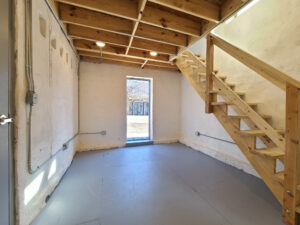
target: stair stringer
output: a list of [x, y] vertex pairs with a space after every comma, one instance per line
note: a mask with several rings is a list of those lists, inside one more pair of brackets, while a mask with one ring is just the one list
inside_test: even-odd
[[[251, 153], [249, 149], [253, 149], [254, 140], [252, 139], [256, 137], [242, 135], [239, 128], [235, 125], [235, 121], [227, 116], [227, 110], [224, 110], [224, 106], [214, 106], [214, 111], [213, 113], [218, 120], [234, 141], [246, 157], [250, 163], [261, 177], [277, 199], [282, 205], [283, 199], [283, 187], [281, 183], [273, 178], [274, 174], [275, 166], [276, 161], [274, 159]], [[195, 81], [191, 76], [195, 75], [193, 70], [188, 69], [184, 68], [184, 59], [177, 57], [176, 64], [182, 73], [204, 101], [205, 101], [205, 85]]]

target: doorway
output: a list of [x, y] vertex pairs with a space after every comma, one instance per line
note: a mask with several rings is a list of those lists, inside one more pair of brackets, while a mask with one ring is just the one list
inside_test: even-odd
[[12, 2], [9, 0], [4, 0], [0, 2], [0, 21], [1, 25], [0, 44], [0, 119], [0, 180], [1, 178], [0, 187], [0, 224], [8, 225], [13, 224], [13, 212], [14, 208], [13, 203], [13, 161], [11, 149], [12, 149], [12, 129], [11, 120], [13, 104], [10, 93], [12, 93], [11, 86], [13, 86], [11, 72], [12, 74], [13, 50], [13, 43], [12, 23], [13, 25], [12, 16]]
[[128, 76], [126, 81], [127, 91], [127, 142], [137, 142], [152, 141], [152, 123], [151, 125], [152, 117], [152, 78], [144, 78], [130, 77]]

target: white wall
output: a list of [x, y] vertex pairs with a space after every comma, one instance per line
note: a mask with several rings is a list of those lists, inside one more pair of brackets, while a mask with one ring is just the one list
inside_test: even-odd
[[[236, 18], [231, 23], [220, 25], [214, 32], [224, 39], [246, 51], [296, 79], [300, 80], [300, 50], [300, 37], [299, 33], [300, 23], [300, 1], [296, 0], [285, 1], [277, 0], [262, 0], [255, 5], [243, 14]], [[236, 146], [226, 143], [203, 137], [196, 137], [194, 133], [196, 129], [215, 137], [230, 140], [230, 138], [214, 117], [204, 114], [204, 103], [183, 77], [182, 84], [182, 138], [183, 142], [214, 157], [244, 170], [250, 173], [255, 174], [248, 162]], [[215, 50], [215, 69], [219, 70], [221, 74], [226, 75], [229, 81], [237, 84], [236, 90], [246, 92], [246, 101], [259, 103], [258, 112], [264, 114], [272, 115], [271, 125], [275, 128], [280, 129], [284, 129], [285, 125], [285, 93], [281, 90], [252, 71], [216, 47]], [[205, 57], [206, 40], [202, 40], [190, 49], [199, 53]], [[191, 111], [197, 112], [191, 114]]]
[[[153, 139], [155, 143], [166, 142], [173, 142], [179, 140], [180, 126], [180, 95], [181, 77], [180, 73], [166, 71], [142, 69], [131, 67], [107, 64], [98, 64], [83, 62], [80, 65], [80, 143], [79, 150], [99, 149], [124, 146], [126, 141], [126, 76], [149, 77], [153, 78]], [[104, 136], [98, 134], [83, 134], [98, 132], [106, 129], [108, 135]]]
[[[16, 224], [27, 225], [31, 223], [45, 205], [46, 197], [52, 192], [71, 162], [75, 152], [77, 140], [71, 142], [67, 150], [57, 152], [62, 148], [62, 144], [78, 132], [78, 80], [77, 71], [78, 61], [74, 53], [44, 1], [33, 1], [33, 13], [32, 18], [33, 22], [33, 74], [35, 82], [36, 91], [38, 95], [38, 104], [33, 107], [32, 126], [32, 169], [34, 170], [39, 166], [41, 167], [34, 173], [30, 175], [28, 165], [28, 129], [29, 107], [25, 102], [25, 98], [27, 90], [27, 83], [25, 71], [25, 11], [24, 0], [15, 0], [16, 12], [15, 16], [16, 38], [15, 44], [16, 48], [16, 85], [15, 89], [16, 107], [16, 112], [14, 125], [15, 135], [15, 143], [14, 150], [15, 164]], [[40, 32], [40, 17], [44, 18], [45, 22], [44, 37]], [[49, 42], [56, 39], [56, 47]], [[64, 49], [62, 56], [60, 53], [60, 48]], [[51, 167], [53, 175], [50, 178], [50, 173]], [[51, 160], [47, 161], [51, 156]]]

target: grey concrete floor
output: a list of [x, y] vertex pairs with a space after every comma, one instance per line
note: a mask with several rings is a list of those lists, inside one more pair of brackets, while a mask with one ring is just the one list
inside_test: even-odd
[[71, 166], [44, 209], [33, 223], [33, 225], [255, 225], [278, 225], [283, 224], [281, 216], [281, 206], [261, 180], [211, 158], [199, 152], [180, 144], [169, 144], [167, 145], [155, 145], [125, 148], [102, 151], [94, 151], [77, 154]]

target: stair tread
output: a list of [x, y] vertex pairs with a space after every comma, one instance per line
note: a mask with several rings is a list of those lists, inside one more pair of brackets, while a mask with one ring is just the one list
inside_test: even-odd
[[231, 86], [235, 86], [237, 84], [229, 82], [225, 82], [226, 85]]
[[[213, 102], [210, 104], [215, 105], [234, 105], [234, 103], [228, 102]], [[255, 106], [259, 103], [248, 103], [248, 102], [246, 103], [250, 106]]]
[[274, 179], [282, 183], [283, 183], [284, 179], [284, 172], [280, 172], [273, 175], [273, 177]]
[[285, 154], [281, 149], [277, 148], [266, 148], [262, 149], [259, 149], [251, 150], [251, 152], [265, 156], [266, 156], [274, 158], [279, 158], [284, 156]]
[[[250, 118], [246, 115], [229, 115], [229, 117], [234, 118], [241, 119], [245, 119]], [[266, 119], [270, 119], [273, 117], [269, 115], [259, 114], [262, 118]]]
[[[210, 93], [215, 94], [221, 94], [221, 92], [217, 90], [213, 90], [211, 91], [210, 92]], [[240, 95], [241, 96], [246, 94], [244, 92], [234, 91], [237, 95]]]
[[218, 75], [217, 77], [223, 80], [225, 80], [227, 77], [228, 76], [222, 75]]
[[295, 211], [299, 214], [300, 214], [300, 206], [296, 206], [298, 207], [295, 207]]
[[[240, 130], [241, 133], [252, 135], [260, 136], [264, 136], [265, 134], [266, 133], [262, 130]], [[276, 131], [280, 134], [284, 134], [286, 132], [283, 130], [277, 130], [275, 128], [275, 132]]]

